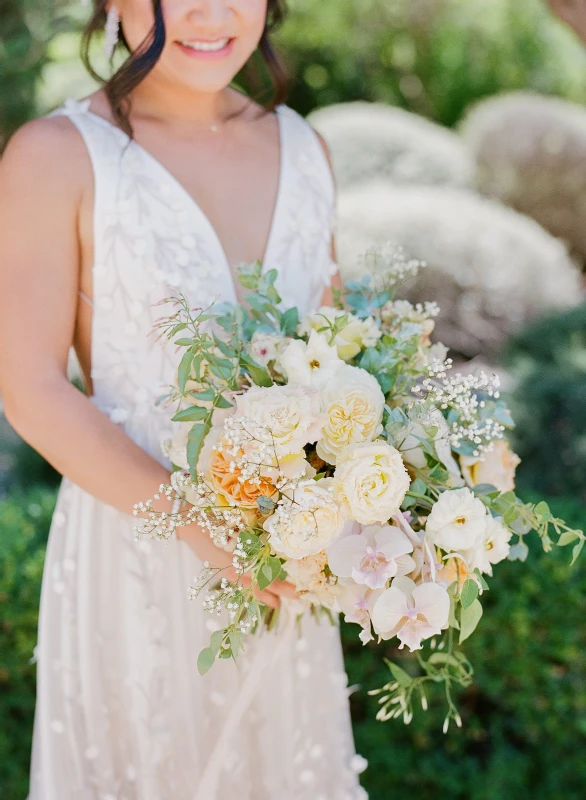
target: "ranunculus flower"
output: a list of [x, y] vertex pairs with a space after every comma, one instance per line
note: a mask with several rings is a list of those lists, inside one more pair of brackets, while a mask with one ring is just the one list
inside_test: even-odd
[[365, 370], [345, 364], [321, 392], [321, 409], [324, 416], [324, 424], [321, 437], [317, 445], [317, 454], [327, 463], [336, 464], [337, 459], [349, 444], [375, 440], [383, 430], [381, 424], [385, 400], [384, 396], [376, 379]]
[[336, 347], [328, 344], [327, 337], [312, 330], [307, 344], [300, 340], [292, 340], [281, 355], [279, 359], [279, 365], [284, 371], [290, 384], [298, 384], [302, 386], [310, 386], [316, 389], [321, 389], [330, 381], [345, 363], [338, 356]]
[[507, 558], [510, 551], [510, 540], [513, 534], [502, 523], [501, 519], [487, 515], [484, 532], [474, 550], [464, 552], [463, 554], [471, 570], [478, 568], [482, 572], [492, 576], [492, 566]]
[[372, 610], [371, 617], [375, 632], [384, 639], [389, 639], [396, 635], [401, 643], [400, 648], [407, 645], [411, 652], [422, 648], [422, 641], [440, 633], [449, 621], [450, 599], [446, 589], [435, 583], [425, 583], [418, 586], [407, 577], [397, 577], [390, 588], [385, 590], [377, 600]]
[[429, 541], [447, 552], [455, 551], [460, 552], [474, 548], [484, 533], [486, 523], [487, 511], [483, 503], [467, 488], [444, 491], [429, 513], [426, 525], [426, 535]]
[[[357, 355], [361, 349], [375, 346], [382, 333], [372, 316], [362, 320], [347, 311], [323, 305], [319, 310], [303, 320], [299, 328], [300, 334], [309, 335], [312, 330], [321, 331], [327, 338], [329, 343], [336, 346], [339, 357], [346, 361]], [[337, 333], [332, 340], [330, 325], [342, 317], [347, 317], [347, 323], [342, 330]]]
[[244, 394], [236, 396], [236, 410], [235, 419], [246, 418], [245, 426], [249, 433], [256, 434], [261, 438], [270, 432], [271, 444], [278, 458], [300, 452], [306, 444], [315, 442], [320, 434], [322, 422], [319, 406], [319, 396], [308, 388], [300, 386], [275, 386], [266, 388], [252, 387]]
[[340, 578], [351, 578], [358, 584], [363, 584], [372, 589], [383, 589], [389, 580], [399, 575], [409, 574], [415, 567], [415, 562], [409, 554], [413, 551], [413, 546], [406, 535], [395, 526], [385, 525], [372, 525], [361, 528], [360, 533], [342, 537], [331, 545], [328, 551], [330, 570]]
[[341, 504], [344, 512], [347, 517], [365, 525], [388, 521], [399, 509], [410, 486], [410, 479], [399, 452], [384, 441], [349, 445], [338, 459], [334, 477], [334, 490], [336, 498]]
[[341, 532], [346, 522], [339, 505], [332, 495], [329, 478], [318, 482], [311, 480], [300, 483], [293, 491], [290, 498], [282, 498], [274, 514], [265, 520], [263, 527], [270, 535], [270, 543], [277, 554], [294, 559], [299, 559], [316, 554], [325, 549], [334, 541]]
[[492, 449], [485, 453], [482, 459], [471, 456], [460, 456], [460, 464], [465, 481], [471, 487], [482, 484], [490, 484], [502, 492], [512, 491], [515, 487], [515, 471], [520, 462], [519, 456], [511, 450], [507, 441], [502, 439], [494, 442]]

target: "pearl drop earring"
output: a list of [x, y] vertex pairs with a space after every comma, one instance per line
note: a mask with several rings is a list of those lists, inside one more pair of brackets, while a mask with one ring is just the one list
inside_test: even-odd
[[119, 38], [120, 16], [117, 7], [112, 3], [108, 11], [105, 29], [105, 37], [103, 49], [105, 56], [109, 61], [112, 57]]

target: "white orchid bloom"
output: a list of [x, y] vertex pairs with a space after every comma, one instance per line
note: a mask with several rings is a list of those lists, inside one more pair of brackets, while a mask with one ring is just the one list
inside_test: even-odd
[[280, 357], [279, 362], [285, 373], [290, 384], [297, 384], [303, 386], [310, 386], [318, 390], [324, 388], [329, 380], [333, 378], [345, 363], [338, 355], [337, 346], [328, 344], [327, 336], [312, 330], [307, 343], [300, 340], [292, 340]]
[[402, 576], [395, 579], [391, 587], [383, 592], [376, 602], [372, 610], [371, 617], [375, 632], [383, 639], [389, 639], [396, 635], [401, 643], [400, 649], [407, 645], [411, 652], [422, 648], [422, 641], [440, 633], [449, 621], [450, 599], [446, 589], [435, 583], [425, 583], [418, 586], [408, 578]]
[[360, 640], [365, 644], [373, 639], [371, 624], [371, 612], [375, 603], [382, 592], [381, 590], [373, 590], [364, 585], [360, 586], [355, 584], [343, 587], [338, 584], [340, 593], [337, 598], [338, 607], [344, 615], [345, 621], [351, 623], [355, 623], [361, 626], [362, 630], [359, 635]]
[[383, 589], [389, 580], [399, 575], [404, 575], [415, 569], [415, 562], [409, 554], [413, 551], [413, 546], [406, 535], [395, 526], [385, 525], [370, 525], [362, 528], [359, 534], [346, 536], [338, 540], [328, 549], [329, 567], [336, 576], [343, 578], [351, 578], [358, 584], [365, 585], [372, 589]]

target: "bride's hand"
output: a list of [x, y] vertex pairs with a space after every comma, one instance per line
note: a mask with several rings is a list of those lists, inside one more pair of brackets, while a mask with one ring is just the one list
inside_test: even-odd
[[[177, 538], [183, 540], [195, 553], [202, 562], [207, 562], [214, 567], [222, 569], [220, 575], [232, 582], [238, 579], [238, 574], [233, 565], [232, 554], [216, 546], [206, 532], [196, 523], [177, 528], [176, 532]], [[257, 587], [253, 590], [255, 595], [260, 602], [273, 608], [279, 608], [281, 596], [293, 599], [298, 599], [298, 595], [293, 584], [286, 581], [274, 580], [266, 590], [262, 591]], [[251, 577], [245, 573], [241, 578], [244, 587], [249, 587], [251, 583]]]

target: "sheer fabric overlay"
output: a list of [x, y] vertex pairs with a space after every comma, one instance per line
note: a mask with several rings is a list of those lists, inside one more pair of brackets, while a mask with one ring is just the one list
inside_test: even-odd
[[[360, 757], [355, 754], [338, 626], [305, 618], [300, 628], [287, 623], [251, 642], [238, 664], [223, 659], [203, 678], [196, 669], [197, 655], [220, 622], [203, 611], [200, 600], [188, 601], [187, 590], [202, 565], [184, 542], [134, 541], [134, 517], [101, 502], [64, 477], [51, 525], [42, 590], [38, 647], [38, 687], [29, 800], [364, 800], [366, 794], [359, 784]], [[164, 167], [123, 132], [89, 110], [89, 101], [70, 101], [53, 113], [67, 115], [84, 139], [92, 162], [95, 181], [92, 353], [93, 403], [154, 458], [170, 469], [159, 443], [172, 424], [154, 401], [171, 381], [177, 364], [172, 346], [164, 348], [149, 335], [153, 322], [171, 306], [153, 306], [179, 289], [197, 306], [236, 298], [233, 279], [218, 237], [202, 211]], [[263, 268], [280, 271], [277, 284], [286, 305], [298, 305], [304, 313], [315, 308], [335, 268], [330, 255], [330, 239], [336, 224], [334, 181], [318, 139], [308, 123], [292, 109], [282, 104], [277, 110], [281, 135], [281, 170], [279, 194]], [[251, 673], [260, 675], [260, 686], [251, 687]], [[240, 718], [244, 690], [250, 694]]]

